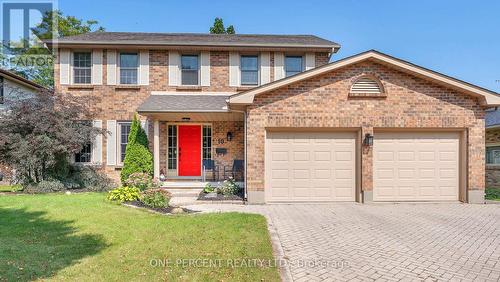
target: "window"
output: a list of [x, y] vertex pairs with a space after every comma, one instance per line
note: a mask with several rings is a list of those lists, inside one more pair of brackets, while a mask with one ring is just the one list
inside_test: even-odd
[[286, 77], [288, 77], [299, 73], [303, 71], [303, 60], [302, 56], [286, 56], [285, 61], [285, 73]]
[[130, 122], [121, 122], [120, 124], [119, 122], [120, 140], [119, 139], [120, 145], [120, 161], [122, 164], [125, 158], [126, 149], [128, 142], [128, 136], [130, 132], [131, 124]]
[[182, 55], [181, 60], [181, 75], [182, 85], [198, 85], [199, 83], [199, 69], [198, 56], [196, 55]]
[[4, 78], [2, 77], [0, 77], [0, 104], [3, 104], [4, 102]]
[[79, 84], [90, 84], [91, 82], [91, 53], [89, 52], [75, 52], [73, 55], [74, 59], [73, 63], [74, 77], [74, 83]]
[[84, 145], [81, 151], [80, 152], [75, 154], [75, 162], [78, 163], [90, 163], [91, 161], [92, 150], [92, 146], [89, 142], [89, 144]]
[[211, 126], [209, 125], [203, 125], [203, 132], [202, 137], [203, 143], [202, 141], [203, 147], [202, 152], [203, 156], [203, 160], [208, 160], [212, 159], [212, 139], [211, 141], [212, 135]]
[[500, 146], [494, 146], [490, 147], [486, 147], [486, 164], [496, 164], [500, 165]]
[[138, 57], [137, 53], [120, 53], [120, 84], [137, 84], [138, 68]]
[[177, 126], [175, 125], [168, 125], [168, 169], [177, 169]]
[[241, 56], [241, 85], [258, 85], [258, 57], [256, 56]]
[[383, 93], [382, 89], [379, 83], [374, 79], [370, 77], [362, 77], [354, 82], [351, 88], [351, 93], [358, 93], [375, 94], [379, 94]]

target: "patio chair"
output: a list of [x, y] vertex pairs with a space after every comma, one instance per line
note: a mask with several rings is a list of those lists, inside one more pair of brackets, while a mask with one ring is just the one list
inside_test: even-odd
[[244, 179], [244, 160], [233, 160], [233, 164], [232, 167], [224, 167], [224, 179], [227, 179], [226, 175], [227, 173], [231, 173], [230, 176], [232, 176], [236, 181], [238, 175], [242, 175], [240, 176], [242, 177], [237, 179], [242, 180]]
[[203, 160], [202, 167], [203, 165], [203, 179], [205, 182], [206, 178], [206, 173], [207, 171], [212, 172], [212, 181], [217, 181], [219, 178], [219, 173], [218, 166], [215, 165], [215, 161], [213, 160]]

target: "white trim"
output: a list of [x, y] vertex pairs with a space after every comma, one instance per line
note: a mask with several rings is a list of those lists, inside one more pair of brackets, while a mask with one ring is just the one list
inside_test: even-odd
[[229, 86], [236, 87], [240, 86], [240, 56], [238, 52], [230, 52], [229, 55]]
[[117, 52], [114, 50], [107, 50], [107, 61], [106, 65], [107, 73], [107, 85], [116, 85], [117, 83]]
[[149, 59], [149, 50], [143, 50], [139, 52], [139, 58], [138, 77], [138, 81], [137, 81], [139, 85], [149, 85], [149, 70], [150, 66]]
[[285, 78], [285, 57], [283, 52], [275, 52], [274, 55], [274, 81], [276, 81]]
[[107, 128], [108, 133], [106, 141], [106, 164], [109, 166], [113, 166], [117, 164], [116, 159], [117, 153], [116, 155], [117, 149], [116, 151], [117, 124], [116, 120], [107, 120]]
[[62, 85], [66, 85], [70, 84], [70, 73], [71, 67], [70, 69], [71, 59], [71, 53], [69, 50], [65, 49], [61, 49], [59, 53], [60, 67], [60, 84]]
[[270, 56], [270, 52], [261, 52], [260, 55], [260, 61], [259, 59], [260, 65], [260, 85], [263, 85], [268, 83], [271, 82], [271, 75]]
[[151, 91], [151, 95], [165, 95], [180, 96], [184, 96], [203, 95], [209, 95], [228, 96], [233, 95], [239, 93], [237, 92], [189, 92], [182, 92], [162, 91]]
[[[92, 155], [91, 158], [91, 162], [94, 164], [101, 164], [102, 162], [102, 142], [103, 138], [102, 134], [98, 134], [92, 143], [92, 147], [91, 151]], [[93, 120], [93, 125], [95, 128], [102, 129], [102, 120]]]
[[315, 57], [315, 53], [306, 53], [305, 56], [305, 68], [306, 72], [308, 70], [314, 69], [316, 66]]
[[160, 130], [159, 120], [154, 120], [153, 129], [154, 127], [154, 138], [153, 142], [154, 160], [154, 179], [158, 179], [160, 175], [160, 136], [159, 138]]
[[[440, 84], [443, 84], [449, 87], [463, 91], [472, 96], [484, 98], [479, 102], [484, 106], [493, 106], [500, 105], [500, 94], [492, 92], [474, 85], [469, 84], [444, 75], [412, 64], [376, 51], [369, 51], [351, 57], [327, 64], [323, 66], [292, 76], [288, 78], [243, 92], [230, 97], [230, 103], [237, 104], [252, 104], [255, 96], [266, 92], [274, 90], [287, 85], [313, 77], [353, 64], [370, 59], [411, 73], [415, 75], [421, 76]], [[276, 62], [276, 54], [275, 56], [275, 64]]]
[[91, 61], [92, 59], [91, 78], [91, 84], [96, 85], [102, 85], [103, 67], [103, 51], [100, 49], [94, 49], [96, 50], [92, 50]]
[[200, 83], [198, 83], [202, 86], [210, 86], [210, 51], [202, 51], [200, 57]]
[[173, 86], [178, 86], [181, 84], [180, 77], [180, 64], [181, 58], [179, 52], [175, 51], [169, 51], [168, 58], [168, 85]]

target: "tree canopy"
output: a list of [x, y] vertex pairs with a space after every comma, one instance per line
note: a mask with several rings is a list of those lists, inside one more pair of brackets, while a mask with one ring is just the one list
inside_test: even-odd
[[225, 27], [222, 18], [216, 17], [213, 25], [209, 30], [211, 34], [235, 34], [235, 30], [233, 26], [234, 25], [231, 25], [226, 28]]

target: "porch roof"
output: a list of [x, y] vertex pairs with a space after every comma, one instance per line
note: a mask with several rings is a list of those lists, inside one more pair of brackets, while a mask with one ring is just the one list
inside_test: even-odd
[[206, 93], [208, 94], [201, 94], [197, 93], [175, 94], [152, 94], [138, 107], [137, 112], [142, 113], [224, 113], [228, 112], [227, 101], [229, 98], [230, 94], [224, 95]]

